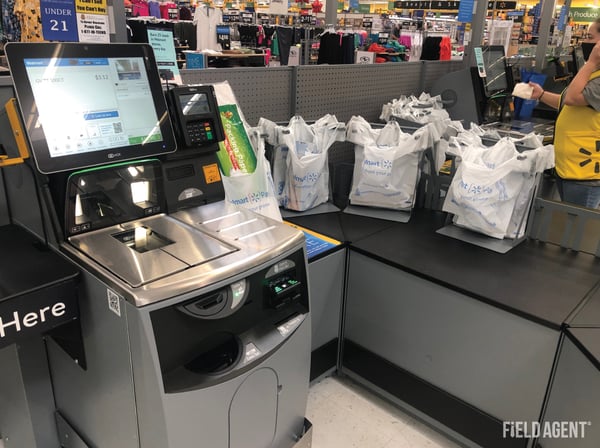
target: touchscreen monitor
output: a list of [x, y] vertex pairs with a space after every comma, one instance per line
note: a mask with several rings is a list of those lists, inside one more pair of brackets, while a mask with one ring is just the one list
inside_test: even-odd
[[488, 95], [492, 95], [498, 92], [507, 92], [509, 89], [508, 81], [506, 71], [506, 60], [503, 46], [489, 46], [483, 48], [483, 57], [486, 74], [486, 79], [484, 79], [485, 90]]
[[59, 172], [172, 152], [177, 149], [152, 48], [146, 44], [23, 43], [8, 43], [5, 49], [16, 93], [38, 169], [43, 173]]

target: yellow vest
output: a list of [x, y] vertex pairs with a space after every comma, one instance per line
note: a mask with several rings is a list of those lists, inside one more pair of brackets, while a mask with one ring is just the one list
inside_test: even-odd
[[[555, 168], [558, 175], [563, 179], [584, 180], [600, 180], [600, 113], [589, 106], [573, 106], [563, 105], [556, 121], [554, 137], [555, 157]], [[590, 76], [590, 80], [600, 77], [600, 70], [595, 72]]]

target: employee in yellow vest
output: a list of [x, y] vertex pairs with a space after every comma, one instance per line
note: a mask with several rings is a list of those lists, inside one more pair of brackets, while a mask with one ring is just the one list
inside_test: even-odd
[[596, 19], [588, 28], [588, 42], [596, 43], [583, 67], [582, 66], [567, 88], [560, 94], [545, 91], [539, 84], [529, 83], [533, 88], [532, 99], [536, 99], [551, 107], [559, 110], [554, 133], [555, 160], [558, 191], [562, 201], [596, 209], [600, 208], [600, 19]]

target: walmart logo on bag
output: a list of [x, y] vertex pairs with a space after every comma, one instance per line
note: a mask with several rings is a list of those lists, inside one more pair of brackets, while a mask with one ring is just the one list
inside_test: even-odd
[[392, 161], [387, 159], [382, 161], [376, 160], [365, 159], [363, 163], [364, 167], [374, 167], [386, 169], [391, 169], [392, 167]]
[[259, 191], [257, 192], [253, 192], [249, 194], [250, 200], [250, 202], [256, 203], [268, 197], [268, 193], [265, 191]]
[[268, 192], [264, 191], [259, 191], [255, 192], [248, 193], [248, 196], [235, 199], [231, 199], [231, 203], [235, 205], [240, 205], [259, 202], [264, 199], [268, 197]]
[[294, 174], [293, 178], [296, 183], [307, 183], [314, 184], [319, 179], [320, 175], [319, 173], [313, 172], [309, 172], [302, 177], [295, 175]]

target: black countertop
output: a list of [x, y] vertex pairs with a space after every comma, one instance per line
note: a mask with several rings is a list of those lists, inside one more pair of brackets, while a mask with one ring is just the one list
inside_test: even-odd
[[445, 223], [445, 213], [419, 209], [414, 211], [409, 223], [400, 223], [340, 213], [302, 217], [298, 224], [349, 243], [351, 248], [416, 275], [558, 330], [576, 308], [600, 281], [600, 260], [590, 255], [566, 250], [557, 246], [526, 240], [505, 254], [498, 253], [436, 233]]
[[[600, 328], [600, 285], [591, 293], [588, 298], [572, 319], [567, 323], [572, 327], [581, 327]], [[600, 337], [599, 339], [599, 345], [600, 343]]]
[[29, 232], [16, 225], [0, 226], [0, 303], [59, 283], [75, 279], [79, 274], [78, 268], [71, 263], [47, 247]]
[[600, 328], [570, 328], [566, 331], [569, 337], [582, 352], [599, 371], [600, 369]]
[[290, 217], [286, 217], [285, 220], [306, 228], [307, 228], [345, 243], [351, 243], [358, 240], [392, 226], [396, 223], [395, 222], [353, 214], [348, 214], [341, 212], [332, 212], [320, 214]]

